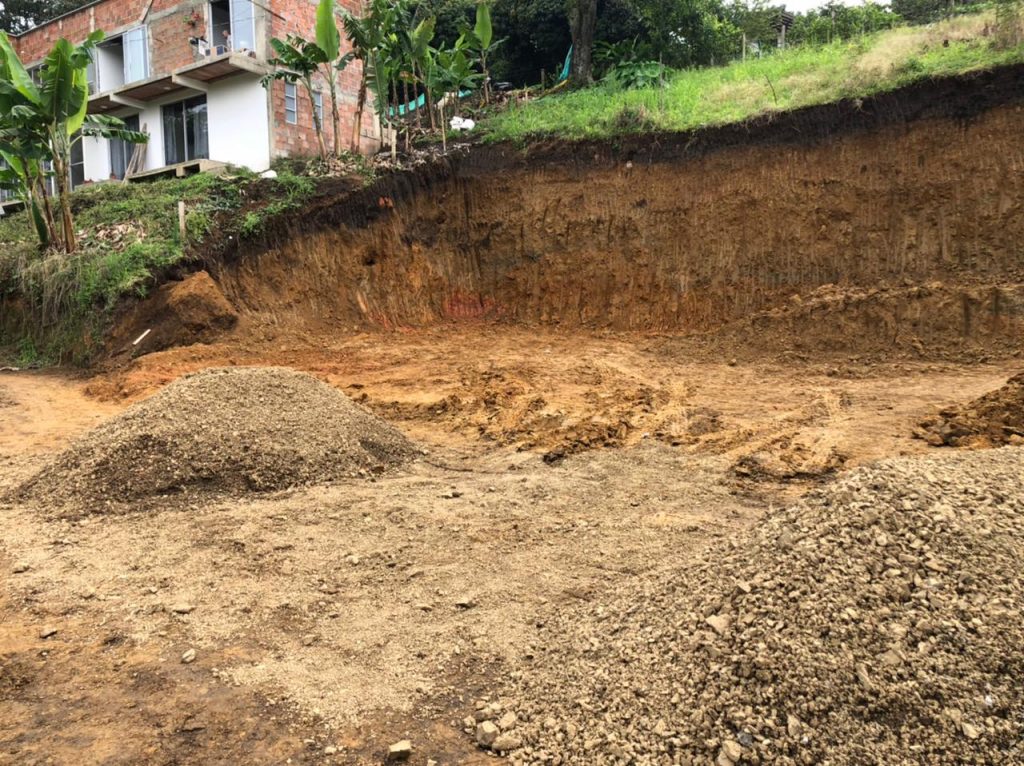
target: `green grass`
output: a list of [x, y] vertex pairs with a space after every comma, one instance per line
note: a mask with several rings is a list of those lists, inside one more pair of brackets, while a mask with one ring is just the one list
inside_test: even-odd
[[682, 131], [746, 120], [759, 114], [827, 103], [849, 97], [862, 97], [897, 88], [921, 79], [950, 75], [1024, 61], [1024, 45], [1002, 51], [992, 37], [994, 14], [982, 12], [923, 27], [907, 27], [818, 47], [798, 47], [726, 66], [669, 73], [663, 87], [625, 91], [605, 83], [572, 93], [549, 95], [486, 118], [481, 124], [487, 140], [523, 142], [531, 138], [554, 136], [569, 139], [607, 138], [627, 134], [660, 131]]
[[[115, 308], [126, 298], [144, 296], [170, 268], [200, 254], [212, 229], [244, 236], [261, 232], [268, 217], [299, 207], [317, 189], [313, 180], [284, 171], [262, 191], [268, 201], [239, 216], [253, 174], [245, 172], [223, 177], [208, 174], [134, 184], [104, 183], [86, 187], [72, 194], [72, 208], [81, 246], [73, 255], [40, 250], [27, 214], [20, 213], [0, 219], [0, 303], [17, 300], [21, 312], [27, 312], [28, 326], [0, 322], [0, 358], [35, 364], [87, 361]], [[186, 202], [185, 238], [181, 237], [178, 221], [178, 201]], [[258, 220], [258, 227], [245, 226], [252, 218]]]

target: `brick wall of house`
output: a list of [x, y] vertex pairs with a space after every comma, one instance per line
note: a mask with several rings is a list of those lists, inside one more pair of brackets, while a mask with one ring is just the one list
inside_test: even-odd
[[186, 15], [196, 8], [204, 13], [205, 3], [194, 4], [191, 0], [154, 0], [151, 7], [141, 0], [108, 0], [84, 8], [29, 31], [17, 38], [15, 44], [20, 57], [29, 66], [42, 60], [57, 39], [64, 37], [75, 43], [81, 42], [94, 30], [101, 29], [110, 37], [145, 22], [148, 27], [151, 75], [164, 74], [174, 69], [197, 61], [195, 50], [189, 43], [189, 37], [198, 34], [185, 24]]
[[[284, 83], [274, 83], [272, 94], [272, 147], [274, 156], [305, 156], [318, 154], [318, 148], [313, 122], [310, 100], [301, 84], [297, 86], [298, 107], [297, 124], [287, 124], [285, 117]], [[283, 39], [289, 34], [297, 34], [310, 39], [314, 34], [316, 19], [316, 0], [274, 0], [269, 24], [271, 36]], [[340, 130], [340, 146], [347, 150], [350, 145], [362, 64], [354, 60], [341, 72], [337, 74]], [[324, 132], [328, 150], [332, 148], [333, 136], [329, 91], [325, 77], [319, 76], [314, 78], [315, 87], [323, 93]], [[361, 148], [365, 151], [376, 147], [378, 134], [372, 108], [369, 104], [364, 110], [361, 131]], [[359, 0], [338, 0], [338, 6], [357, 14], [361, 5]], [[342, 54], [351, 49], [342, 31]]]
[[[103, 29], [110, 37], [142, 23], [147, 25], [149, 40], [150, 76], [162, 75], [198, 60], [197, 50], [189, 44], [189, 38], [207, 34], [208, 3], [197, 0], [153, 0], [147, 10], [147, 0], [105, 0], [27, 32], [14, 40], [18, 53], [27, 65], [39, 63], [60, 36], [79, 43], [94, 29]], [[278, 82], [271, 87], [270, 104], [272, 156], [295, 156], [316, 155], [318, 151], [309, 98], [300, 84], [298, 88], [298, 116], [296, 125], [286, 123], [284, 105], [284, 83]], [[285, 38], [289, 32], [311, 38], [315, 35], [316, 0], [267, 0], [257, 5], [257, 48], [265, 47], [268, 56], [273, 54], [268, 46], [270, 37]], [[340, 145], [347, 150], [350, 144], [361, 71], [360, 62], [352, 62], [345, 70], [337, 74], [340, 123]], [[369, 103], [364, 111], [361, 132], [361, 147], [364, 151], [376, 147], [379, 134], [372, 107]], [[323, 96], [325, 139], [330, 150], [333, 140], [329, 92], [324, 79], [318, 76], [316, 84]], [[353, 12], [360, 11], [360, 0], [339, 0], [339, 6]], [[185, 21], [194, 10], [202, 17], [196, 26], [189, 26]], [[342, 34], [343, 52], [349, 48]]]

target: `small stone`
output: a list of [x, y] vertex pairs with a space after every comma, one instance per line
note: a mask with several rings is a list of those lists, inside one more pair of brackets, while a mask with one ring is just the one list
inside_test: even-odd
[[387, 757], [387, 762], [392, 763], [404, 761], [408, 759], [412, 753], [412, 745], [410, 740], [402, 740], [391, 745], [388, 750]]
[[178, 614], [187, 614], [191, 613], [195, 609], [194, 605], [187, 603], [177, 603], [170, 607], [171, 612]]
[[496, 737], [491, 745], [491, 749], [496, 752], [508, 752], [519, 748], [521, 744], [520, 738], [513, 734], [509, 733], [502, 733]]
[[468, 596], [464, 596], [455, 601], [455, 606], [460, 609], [468, 609], [472, 608], [476, 606], [476, 601], [472, 597]]
[[855, 669], [856, 675], [858, 681], [865, 691], [874, 692], [876, 688], [868, 672], [867, 667], [863, 664], [858, 664]]
[[39, 635], [41, 639], [46, 639], [54, 635], [58, 632], [58, 629], [54, 627], [46, 627], [41, 631]]
[[981, 735], [981, 731], [973, 725], [967, 722], [963, 722], [961, 725], [961, 729], [964, 735], [969, 739], [973, 740], [978, 739]]
[[353, 554], [346, 557], [346, 561], [351, 565], [355, 566], [359, 564], [361, 560], [358, 555]]
[[303, 646], [312, 646], [317, 641], [317, 637], [313, 634], [308, 634], [303, 637], [302, 642]]
[[708, 617], [705, 621], [708, 625], [712, 627], [717, 634], [721, 636], [726, 634], [730, 627], [731, 621], [728, 616], [719, 614]]
[[733, 740], [725, 740], [722, 744], [721, 752], [732, 762], [738, 762], [742, 756], [742, 746], [737, 742]]
[[802, 733], [803, 725], [799, 718], [794, 715], [790, 714], [787, 717], [787, 732], [790, 738], [795, 739], [799, 739]]
[[324, 748], [323, 753], [326, 755], [332, 755], [337, 752], [337, 748], [334, 746], [328, 746]]
[[185, 664], [189, 664], [193, 662], [196, 658], [196, 650], [192, 648], [188, 648], [181, 656], [181, 662]]
[[517, 717], [515, 713], [511, 711], [508, 711], [501, 716], [497, 721], [497, 725], [503, 732], [508, 731], [514, 728], [517, 722]]
[[15, 564], [12, 570], [13, 574], [18, 574], [26, 572], [30, 569], [30, 565], [25, 562], [20, 562]]
[[498, 727], [492, 721], [483, 721], [477, 725], [475, 736], [477, 742], [480, 746], [490, 748], [500, 734]]

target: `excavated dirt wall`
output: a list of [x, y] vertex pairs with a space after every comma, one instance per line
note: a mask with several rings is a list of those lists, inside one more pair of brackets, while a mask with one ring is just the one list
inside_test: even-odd
[[[643, 137], [617, 143], [551, 144], [524, 151], [508, 146], [476, 147], [457, 160], [387, 182], [279, 228], [262, 249], [231, 260], [216, 275], [228, 298], [243, 312], [283, 323], [402, 326], [473, 317], [495, 317], [519, 322], [652, 330], [705, 330], [743, 319], [785, 314], [780, 324], [799, 333], [803, 316], [811, 330], [822, 320], [792, 296], [813, 294], [826, 284], [856, 293], [856, 313], [881, 336], [916, 338], [932, 330], [973, 338], [1016, 336], [1024, 316], [1024, 76], [1016, 66], [986, 74], [929, 83], [866, 101], [846, 102], [684, 135]], [[923, 285], [889, 306], [894, 290]], [[883, 288], [876, 306], [866, 289]]]

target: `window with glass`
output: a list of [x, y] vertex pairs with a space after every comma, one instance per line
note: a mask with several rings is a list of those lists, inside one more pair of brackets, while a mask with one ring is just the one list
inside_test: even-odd
[[285, 118], [286, 124], [297, 124], [297, 87], [295, 83], [286, 82], [284, 88], [284, 98]]
[[72, 137], [70, 156], [70, 176], [71, 188], [74, 189], [83, 184], [85, 180], [85, 169], [83, 139], [80, 133]]
[[168, 165], [209, 157], [208, 138], [207, 98], [203, 95], [177, 103], [162, 106], [162, 117], [165, 155], [164, 162]]
[[251, 0], [213, 0], [209, 6], [211, 46], [216, 55], [232, 51], [240, 51], [255, 50], [256, 45], [255, 26], [255, 9]]
[[[136, 145], [121, 139], [114, 138], [109, 140], [111, 171], [111, 177], [120, 180], [124, 179], [132, 157], [135, 151]], [[126, 128], [133, 131], [139, 131], [139, 115], [132, 115], [122, 118]]]
[[149, 75], [148, 44], [147, 28], [143, 26], [126, 31], [122, 37], [124, 76], [124, 84], [146, 79]]
[[323, 94], [320, 92], [313, 92], [314, 107], [319, 121], [322, 127], [323, 125]]
[[88, 92], [90, 96], [99, 92], [99, 87], [98, 70], [94, 56], [95, 55], [91, 53], [89, 62], [86, 69], [87, 78]]

